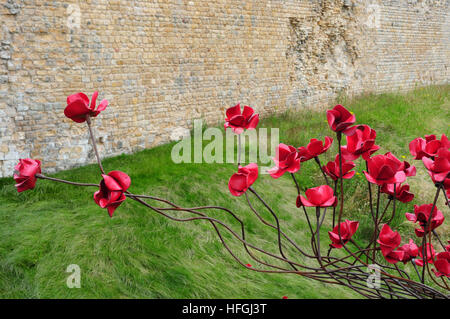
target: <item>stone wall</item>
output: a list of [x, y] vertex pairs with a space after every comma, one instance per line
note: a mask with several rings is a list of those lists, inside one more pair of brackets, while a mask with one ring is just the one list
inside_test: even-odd
[[157, 0], [88, 0], [84, 1], [0, 0], [0, 176], [11, 175], [18, 158], [31, 157], [43, 160], [43, 170], [50, 172], [92, 162], [94, 157], [85, 126], [74, 123], [64, 117], [65, 96], [81, 91], [91, 95], [95, 89], [110, 102], [109, 108], [94, 120], [101, 153], [111, 155], [136, 151], [170, 141], [170, 131], [177, 127], [190, 127], [193, 119], [202, 118], [213, 124], [224, 118], [224, 110], [238, 101], [249, 104], [262, 114], [282, 111], [287, 108], [322, 107], [340, 93], [352, 94], [410, 89], [417, 85], [448, 83], [450, 54], [449, 1], [397, 0], [386, 1], [338, 0], [309, 1], [303, 0]]

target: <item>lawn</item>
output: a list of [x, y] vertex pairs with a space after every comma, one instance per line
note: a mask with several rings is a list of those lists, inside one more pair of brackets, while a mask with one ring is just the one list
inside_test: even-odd
[[[39, 180], [35, 190], [17, 194], [12, 178], [0, 179], [0, 297], [7, 298], [282, 298], [356, 298], [355, 293], [343, 288], [324, 284], [292, 274], [262, 274], [247, 270], [234, 261], [222, 245], [208, 222], [200, 221], [180, 223], [166, 219], [128, 199], [116, 211], [112, 219], [95, 204], [92, 198], [95, 189], [68, 185]], [[276, 253], [276, 232], [258, 223], [247, 205], [244, 197], [238, 198], [231, 196], [226, 185], [235, 168], [232, 164], [174, 164], [170, 158], [172, 143], [130, 155], [124, 155], [104, 160], [105, 171], [120, 170], [129, 174], [132, 180], [130, 191], [136, 194], [149, 194], [169, 199], [183, 206], [218, 205], [232, 209], [246, 222], [249, 241]], [[380, 154], [390, 151], [412, 163], [407, 144], [415, 137], [430, 134], [450, 134], [450, 85], [417, 89], [405, 94], [368, 95], [352, 99], [343, 97], [337, 100], [356, 114], [357, 123], [368, 124], [377, 131], [377, 144], [381, 145]], [[310, 247], [304, 215], [295, 206], [296, 191], [289, 176], [284, 176], [276, 181], [267, 175], [262, 175], [254, 185], [279, 215], [282, 228], [303, 247]], [[311, 137], [323, 139], [325, 135], [333, 136], [327, 125], [324, 112], [305, 109], [263, 118], [258, 127], [279, 128], [281, 141], [296, 146], [306, 145]], [[364, 242], [369, 234], [369, 218], [366, 200], [366, 181], [361, 173], [363, 164], [357, 161], [358, 174], [344, 185], [347, 189], [345, 217], [361, 220], [362, 225], [355, 237], [360, 242]], [[411, 211], [413, 204], [431, 203], [434, 190], [421, 162], [415, 162], [419, 175], [411, 179], [412, 192], [417, 195], [413, 202], [399, 207], [399, 213], [393, 224], [405, 236], [413, 236], [413, 226], [404, 217], [404, 212]], [[59, 178], [83, 182], [97, 183], [100, 179], [97, 165], [90, 165], [51, 175]], [[311, 160], [303, 165], [298, 176], [302, 189], [323, 184], [320, 172]], [[75, 263], [81, 267], [81, 289], [69, 289], [66, 285], [66, 267]], [[248, 258], [240, 244], [229, 236], [225, 236], [231, 248], [246, 262], [259, 266]], [[449, 239], [450, 229], [448, 222], [438, 230], [445, 239]], [[336, 150], [334, 146], [322, 159], [323, 164], [334, 157]], [[229, 217], [210, 212], [214, 216], [238, 227]], [[330, 224], [327, 220], [322, 231], [325, 245]]]

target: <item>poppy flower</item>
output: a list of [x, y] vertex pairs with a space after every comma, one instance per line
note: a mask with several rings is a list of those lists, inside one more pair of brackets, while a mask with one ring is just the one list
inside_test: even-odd
[[441, 140], [437, 140], [435, 135], [426, 135], [425, 138], [426, 139], [419, 137], [410, 142], [409, 146], [410, 152], [416, 160], [420, 160], [424, 157], [433, 157], [437, 155], [438, 150], [442, 148], [449, 149], [450, 147], [450, 141], [444, 133], [441, 137]]
[[253, 108], [245, 105], [242, 113], [240, 103], [239, 103], [233, 107], [228, 108], [226, 112], [226, 117], [224, 126], [226, 130], [229, 126], [236, 134], [240, 134], [246, 129], [255, 129], [259, 121], [259, 114], [255, 114]]
[[428, 143], [434, 140], [436, 140], [436, 135], [432, 134], [430, 135], [425, 135], [426, 144], [427, 143]]
[[420, 137], [418, 137], [410, 142], [409, 147], [410, 152], [413, 157], [413, 159], [417, 160], [421, 160], [424, 157], [428, 156], [425, 152], [424, 150], [426, 145], [426, 140]]
[[395, 250], [394, 250], [386, 254], [383, 254], [384, 257], [386, 261], [392, 264], [394, 264], [405, 259], [405, 252], [399, 249]]
[[403, 245], [398, 248], [399, 251], [403, 251], [404, 253], [403, 259], [401, 261], [406, 264], [409, 261], [418, 256], [419, 252], [419, 248], [414, 242], [411, 238], [409, 241], [409, 243]]
[[365, 161], [369, 159], [371, 155], [375, 152], [381, 148], [377, 145], [375, 145], [376, 131], [372, 129], [367, 125], [359, 125], [354, 127], [351, 135], [347, 135], [347, 145], [342, 147], [342, 153], [344, 159], [352, 161], [358, 159], [361, 155]]
[[381, 250], [383, 257], [384, 255], [385, 260], [392, 264], [402, 261], [405, 257], [405, 252], [401, 249], [395, 249], [400, 245], [401, 241], [401, 237], [399, 233], [395, 231], [395, 232], [390, 228], [388, 224], [384, 224], [380, 232], [379, 237], [377, 241], [380, 245]]
[[[336, 180], [340, 177], [340, 173], [339, 154], [337, 154], [335, 158], [335, 161], [331, 161], [326, 164], [328, 165], [323, 166], [323, 168], [324, 172], [334, 180]], [[355, 174], [355, 171], [350, 171], [356, 166], [354, 162], [343, 159], [342, 166], [342, 178], [344, 179], [348, 179], [352, 178]]]
[[[332, 242], [331, 247], [338, 248], [343, 248], [342, 242], [344, 246], [351, 238], [355, 233], [357, 230], [359, 226], [359, 222], [355, 221], [345, 220], [346, 221], [342, 222], [334, 227], [333, 230], [328, 232], [330, 238]], [[339, 237], [339, 233], [340, 231], [340, 235]]]
[[36, 175], [41, 173], [41, 161], [37, 160], [26, 158], [28, 159], [20, 159], [18, 164], [15, 167], [14, 179], [17, 183], [15, 186], [19, 193], [28, 190], [34, 189], [37, 180]]
[[300, 169], [300, 160], [299, 155], [295, 147], [286, 145], [282, 143], [280, 143], [277, 148], [276, 155], [273, 159], [276, 166], [269, 170], [268, 173], [274, 178], [278, 178], [286, 172], [295, 173]]
[[287, 296], [283, 296], [282, 299], [288, 299], [288, 297]]
[[434, 262], [435, 256], [436, 258], [435, 250], [432, 244], [428, 243], [427, 242], [425, 250], [423, 246], [420, 246], [419, 249], [419, 253], [420, 259], [415, 259], [415, 264], [421, 267], [424, 265], [423, 257], [424, 258], [423, 254], [425, 251], [426, 249], [426, 255], [427, 257], [425, 262], [433, 264]]
[[[406, 203], [412, 201], [414, 198], [414, 194], [413, 194], [409, 191], [411, 187], [407, 184], [401, 185], [401, 183], [397, 183], [399, 184], [395, 184], [395, 199], [401, 201], [399, 202]], [[394, 184], [383, 184], [381, 188], [381, 192], [389, 195], [389, 198], [392, 199], [394, 198]]]
[[240, 196], [245, 193], [250, 186], [255, 182], [258, 177], [258, 167], [256, 163], [251, 163], [246, 166], [239, 166], [238, 172], [232, 175], [229, 180], [228, 186], [230, 193], [234, 196]]
[[334, 195], [334, 191], [330, 186], [326, 185], [322, 185], [314, 188], [307, 189], [305, 193], [306, 198], [298, 194], [297, 203], [298, 207], [302, 206], [313, 207], [328, 207], [337, 205], [337, 199]]
[[347, 129], [354, 124], [356, 120], [355, 115], [351, 114], [346, 108], [341, 105], [337, 105], [332, 109], [327, 111], [327, 120], [330, 127], [333, 131], [347, 133]]
[[331, 147], [333, 140], [333, 139], [327, 136], [326, 135], [324, 143], [321, 141], [314, 138], [310, 140], [310, 143], [305, 147], [301, 147], [298, 149], [300, 158], [302, 162], [318, 156], [319, 155], [325, 152]]
[[[425, 226], [427, 231], [429, 226], [427, 226], [428, 221], [430, 217], [430, 213], [433, 206], [432, 204], [425, 204], [420, 206], [414, 205], [414, 214], [408, 213], [405, 214], [406, 218], [410, 221], [414, 223], [418, 222], [421, 228], [415, 229], [415, 232], [418, 237], [423, 237], [425, 230]], [[431, 218], [431, 231], [441, 225], [444, 221], [444, 216], [442, 212], [438, 210], [435, 205]]]
[[447, 149], [447, 151], [450, 147], [450, 142], [446, 135], [444, 133], [441, 137], [441, 140], [437, 140], [435, 136], [433, 135], [434, 139], [427, 141], [427, 142], [425, 146], [424, 151], [429, 157], [433, 157], [437, 155], [438, 151], [442, 148]]
[[96, 110], [96, 102], [98, 95], [97, 90], [92, 96], [90, 104], [89, 103], [89, 98], [83, 93], [79, 93], [71, 95], [67, 97], [67, 105], [64, 111], [65, 116], [69, 118], [78, 123], [81, 123], [86, 121], [87, 116], [96, 117], [101, 112], [105, 110], [108, 105], [108, 101], [106, 99], [102, 100]]
[[424, 164], [427, 169], [430, 176], [435, 183], [442, 182], [449, 176], [450, 172], [450, 150], [443, 148], [438, 150], [436, 157], [432, 161], [432, 159], [425, 157], [421, 158]]
[[377, 241], [380, 245], [380, 246], [383, 256], [387, 257], [386, 256], [393, 251], [400, 245], [401, 241], [401, 237], [399, 233], [395, 231], [395, 232], [390, 228], [388, 224], [384, 224], [380, 232], [379, 237]]
[[115, 210], [127, 197], [123, 194], [129, 187], [131, 183], [130, 177], [126, 174], [120, 171], [111, 171], [106, 175], [102, 174], [103, 179], [100, 183], [100, 190], [94, 193], [94, 202], [102, 208], [107, 208], [108, 213], [111, 218]]
[[411, 165], [406, 161], [401, 161], [394, 155], [390, 152], [388, 152], [384, 155], [387, 157], [395, 162], [396, 162], [399, 167], [398, 170], [404, 172], [406, 177], [416, 176], [416, 167], [412, 165]]
[[450, 278], [450, 252], [446, 251], [447, 252], [442, 252], [438, 254], [437, 253], [436, 260], [434, 261], [434, 265], [436, 268], [436, 270], [433, 269], [437, 277], [445, 276]]
[[307, 148], [302, 146], [297, 149], [298, 153], [298, 157], [300, 158], [300, 162], [305, 162], [313, 158], [313, 156], [308, 152]]
[[363, 172], [369, 182], [379, 185], [386, 184], [401, 183], [405, 181], [406, 177], [405, 173], [401, 169], [401, 163], [400, 163], [385, 155], [377, 155], [367, 160], [368, 166], [368, 172], [364, 171]]

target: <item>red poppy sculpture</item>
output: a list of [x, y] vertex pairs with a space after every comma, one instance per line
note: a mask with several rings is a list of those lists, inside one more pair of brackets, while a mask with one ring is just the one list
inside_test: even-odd
[[[89, 99], [83, 92], [68, 96], [64, 115], [77, 123], [86, 123], [99, 168], [100, 183], [81, 183], [42, 175], [40, 159], [21, 159], [15, 167], [14, 179], [19, 193], [36, 188], [38, 179], [92, 188], [93, 202], [107, 211], [110, 217], [116, 216], [120, 206], [125, 205], [128, 198], [173, 221], [206, 221], [211, 225], [226, 249], [237, 262], [249, 271], [300, 275], [311, 279], [346, 287], [368, 298], [449, 298], [450, 245], [444, 245], [442, 226], [445, 220], [442, 206], [450, 209], [450, 142], [445, 134], [438, 140], [434, 134], [416, 138], [408, 145], [414, 160], [421, 160], [436, 191], [433, 203], [414, 205], [414, 212], [399, 216], [401, 220], [420, 224], [415, 230], [416, 238], [402, 244], [402, 238], [394, 223], [400, 206], [416, 199], [406, 179], [416, 176], [416, 167], [405, 161], [401, 161], [391, 153], [374, 155], [380, 148], [376, 143], [377, 132], [365, 124], [355, 124], [356, 116], [340, 104], [325, 112], [329, 127], [335, 134], [336, 154], [329, 155], [333, 141], [332, 137], [314, 138], [305, 146], [300, 147], [281, 143], [277, 146], [274, 167], [268, 171], [269, 175], [259, 174], [258, 164], [237, 165], [237, 171], [230, 175], [227, 191], [225, 181], [221, 188], [235, 197], [243, 197], [250, 210], [235, 212], [225, 207], [210, 206], [183, 207], [166, 199], [150, 195], [139, 195], [130, 191], [131, 177], [118, 169], [105, 173], [96, 144], [92, 119], [107, 109], [108, 101], [102, 100], [97, 107], [98, 91]], [[238, 104], [226, 110], [225, 129], [231, 128], [238, 135], [247, 130], [256, 129], [260, 118], [253, 108]], [[274, 180], [278, 182], [284, 178], [292, 181], [296, 195], [286, 190], [285, 184], [271, 188], [270, 192], [279, 192], [276, 208], [261, 196], [260, 190]], [[314, 185], [299, 178], [301, 163], [314, 159], [324, 181]], [[257, 246], [246, 234], [249, 229], [244, 221], [254, 217], [256, 222], [251, 224], [251, 233], [257, 233], [256, 227], [267, 227], [264, 247]], [[367, 195], [352, 199], [356, 204], [346, 208], [345, 203], [351, 198], [345, 191], [354, 186], [367, 189]], [[307, 229], [299, 229], [297, 223], [286, 231], [292, 216], [299, 216], [306, 222]], [[371, 269], [378, 269], [379, 280], [377, 286], [367, 285], [372, 275]], [[226, 221], [208, 214], [213, 211], [228, 215]], [[295, 240], [309, 235], [309, 246], [299, 244]], [[334, 159], [321, 166], [323, 157]], [[243, 254], [234, 253], [242, 244]], [[363, 178], [350, 181], [356, 174]], [[229, 244], [231, 238], [240, 244]], [[296, 205], [290, 200], [289, 196], [296, 199]], [[266, 248], [266, 244], [273, 244], [272, 249]], [[238, 148], [240, 160], [241, 147], [239, 143]], [[343, 219], [344, 214], [353, 218]], [[260, 178], [265, 182], [258, 185]], [[319, 178], [316, 173], [312, 180]]]
[[243, 133], [246, 129], [252, 130], [250, 129], [255, 129], [259, 121], [259, 115], [254, 113], [254, 109], [248, 106], [244, 106], [243, 111], [241, 109], [240, 102], [232, 108], [230, 108], [226, 111], [226, 117], [224, 125], [225, 129], [230, 128], [237, 134]]
[[115, 210], [126, 198], [125, 193], [130, 186], [131, 182], [130, 177], [126, 174], [120, 171], [112, 171], [106, 175], [104, 174], [102, 175], [103, 179], [100, 183], [100, 189], [94, 193], [94, 199], [97, 205], [98, 205], [102, 208], [107, 208], [108, 213], [111, 218]]
[[78, 123], [82, 123], [86, 121], [88, 117], [95, 117], [105, 110], [108, 105], [108, 101], [104, 99], [100, 103], [96, 109], [96, 102], [98, 95], [97, 91], [92, 95], [91, 102], [85, 93], [81, 93], [74, 94], [67, 97], [67, 105], [64, 111], [65, 116]]

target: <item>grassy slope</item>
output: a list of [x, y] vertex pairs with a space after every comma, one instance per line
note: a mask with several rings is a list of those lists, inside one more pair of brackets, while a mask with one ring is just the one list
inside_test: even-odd
[[[339, 287], [332, 287], [294, 275], [261, 274], [245, 270], [234, 261], [219, 242], [210, 225], [204, 222], [177, 223], [166, 219], [128, 200], [116, 211], [114, 218], [110, 219], [92, 200], [94, 189], [80, 188], [40, 180], [35, 190], [19, 194], [15, 192], [13, 179], [0, 179], [0, 297], [81, 298], [276, 298], [286, 295], [292, 298], [345, 298], [355, 297], [354, 293]], [[165, 145], [130, 156], [126, 155], [104, 160], [105, 170], [119, 169], [128, 173], [132, 179], [132, 192], [150, 194], [165, 197], [185, 206], [204, 204], [221, 205], [233, 209], [248, 224], [248, 240], [275, 252], [276, 233], [256, 223], [243, 198], [234, 198], [228, 193], [227, 182], [234, 169], [231, 164], [173, 164], [170, 158], [171, 145]], [[382, 151], [392, 150], [395, 154], [411, 160], [406, 144], [415, 137], [432, 133], [449, 133], [450, 103], [450, 86], [420, 89], [405, 95], [366, 96], [352, 101], [342, 101], [356, 114], [358, 123], [366, 123], [378, 131], [378, 144], [383, 146]], [[289, 234], [304, 247], [309, 247], [304, 217], [295, 207], [295, 190], [287, 175], [274, 182], [267, 174], [258, 180], [255, 187], [279, 213], [282, 224]], [[262, 120], [260, 127], [279, 127], [281, 141], [298, 146], [306, 144], [309, 138], [330, 135], [323, 112], [304, 110]], [[362, 176], [358, 175], [345, 186], [351, 189], [346, 215], [361, 220], [363, 225], [357, 239], [364, 242], [368, 227], [366, 223], [367, 209], [362, 202], [365, 184]], [[98, 168], [93, 165], [54, 174], [60, 178], [88, 182], [99, 181]], [[82, 289], [68, 289], [65, 284], [66, 276], [65, 269], [70, 264], [78, 264], [82, 271]], [[317, 168], [306, 162], [299, 177], [303, 187], [312, 187], [322, 182]], [[420, 163], [416, 163], [419, 169], [419, 177], [412, 184], [414, 193], [419, 193], [418, 201], [431, 201], [433, 187], [418, 189], [421, 178], [427, 178]], [[255, 263], [246, 257], [241, 246], [235, 241], [230, 241], [231, 246], [245, 262]], [[395, 222], [402, 232], [410, 232], [413, 228], [400, 216]], [[231, 220], [219, 214], [212, 214], [231, 223]], [[412, 204], [400, 207], [402, 212], [411, 208]], [[325, 157], [330, 159], [335, 153], [335, 149]], [[326, 239], [327, 227], [323, 226], [323, 235]], [[442, 228], [446, 234], [448, 239], [448, 228]]]

